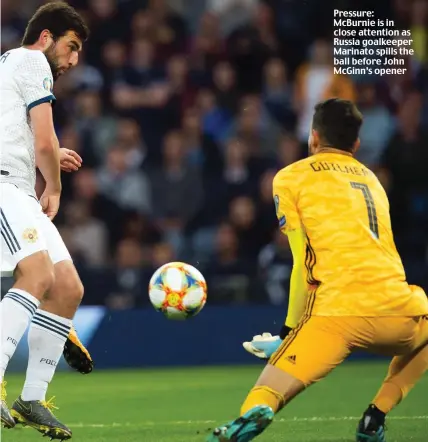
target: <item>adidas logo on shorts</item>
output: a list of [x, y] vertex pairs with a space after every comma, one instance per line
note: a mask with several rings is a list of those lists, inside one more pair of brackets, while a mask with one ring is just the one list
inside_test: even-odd
[[292, 355], [285, 358], [287, 359], [287, 360], [293, 364], [297, 363], [296, 362], [296, 355]]

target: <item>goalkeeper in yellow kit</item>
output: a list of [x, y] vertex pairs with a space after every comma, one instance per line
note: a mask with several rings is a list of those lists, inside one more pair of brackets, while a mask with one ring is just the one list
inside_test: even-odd
[[[248, 351], [260, 357], [264, 352], [271, 358], [242, 406], [240, 418], [214, 430], [207, 440], [211, 442], [248, 442], [266, 429], [277, 412], [307, 387], [325, 377], [354, 350], [366, 350], [393, 357], [388, 374], [379, 392], [366, 411], [357, 429], [357, 442], [385, 442], [385, 415], [402, 400], [428, 368], [428, 298], [420, 287], [408, 285], [402, 263], [394, 243], [389, 213], [389, 202], [384, 190], [375, 175], [353, 157], [359, 146], [359, 132], [363, 118], [353, 102], [337, 99], [328, 99], [315, 107], [309, 144], [310, 156], [279, 171], [273, 182], [274, 201], [281, 230], [288, 235], [294, 262], [291, 283], [288, 315], [280, 339], [259, 337], [244, 345]], [[275, 352], [269, 356], [268, 346], [275, 348]]]

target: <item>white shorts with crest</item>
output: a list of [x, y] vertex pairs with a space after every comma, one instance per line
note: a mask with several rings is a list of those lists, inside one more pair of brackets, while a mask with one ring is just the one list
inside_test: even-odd
[[0, 182], [0, 219], [1, 241], [1, 276], [11, 276], [20, 261], [39, 251], [47, 251], [54, 265], [62, 260], [71, 260], [71, 257], [56, 227], [48, 217], [44, 214], [38, 201], [33, 197], [28, 195], [13, 184]]

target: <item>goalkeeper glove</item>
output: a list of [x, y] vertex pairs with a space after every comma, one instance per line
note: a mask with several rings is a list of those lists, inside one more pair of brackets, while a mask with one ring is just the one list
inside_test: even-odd
[[278, 336], [273, 336], [269, 333], [264, 333], [261, 335], [257, 335], [253, 337], [252, 341], [243, 343], [244, 349], [251, 354], [263, 360], [268, 360], [272, 355], [278, 349], [282, 342], [292, 329], [284, 325], [283, 325]]

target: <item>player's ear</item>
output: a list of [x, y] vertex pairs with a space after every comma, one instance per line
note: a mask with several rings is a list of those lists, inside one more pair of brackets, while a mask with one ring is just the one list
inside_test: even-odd
[[312, 129], [311, 140], [311, 145], [312, 151], [314, 151], [319, 148], [320, 144], [320, 138], [318, 133], [316, 130]]
[[39, 38], [39, 41], [44, 48], [45, 49], [47, 49], [51, 44], [53, 40], [51, 32], [47, 29], [46, 29], [42, 31]]
[[358, 150], [360, 146], [360, 138], [359, 138], [355, 141], [352, 151], [352, 153], [355, 154]]

